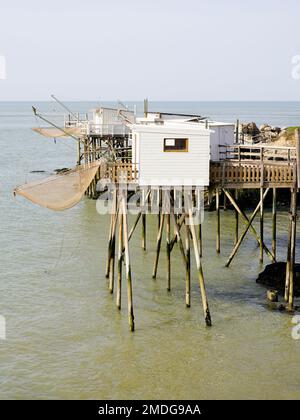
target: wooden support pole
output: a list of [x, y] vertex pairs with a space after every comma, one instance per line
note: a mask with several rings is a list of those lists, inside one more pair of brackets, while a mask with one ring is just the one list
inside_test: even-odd
[[183, 243], [180, 232], [177, 220], [176, 219], [173, 208], [171, 210], [171, 214], [174, 225], [174, 230], [176, 235], [178, 239], [178, 242], [181, 254], [183, 258], [183, 262], [185, 266], [186, 264], [186, 257]]
[[224, 194], [223, 201], [223, 208], [225, 212], [227, 209], [227, 198], [226, 194]]
[[115, 217], [117, 213], [118, 210], [117, 205], [117, 200], [116, 191], [114, 191], [113, 194], [112, 200], [111, 217], [110, 226], [109, 237], [108, 250], [108, 254], [106, 268], [106, 278], [109, 278], [110, 268], [111, 258], [113, 247], [113, 239], [115, 235], [116, 222], [116, 218]]
[[291, 254], [290, 263], [290, 270], [289, 289], [288, 310], [293, 312], [294, 306], [294, 286], [295, 260], [296, 238], [296, 230], [297, 208], [297, 192], [296, 188], [293, 188], [292, 195], [292, 201], [291, 228], [291, 249], [290, 256]]
[[133, 332], [135, 328], [134, 320], [133, 305], [132, 281], [131, 271], [130, 258], [129, 246], [128, 235], [128, 225], [127, 212], [125, 200], [124, 196], [122, 196], [121, 201], [123, 221], [123, 237], [125, 249], [125, 255], [124, 253], [125, 261], [126, 273], [127, 285], [127, 289], [128, 311], [128, 319], [130, 330]]
[[216, 242], [216, 252], [219, 253], [220, 253], [220, 202], [219, 198], [220, 198], [219, 190], [220, 189], [216, 188], [216, 209], [217, 223]]
[[262, 186], [260, 189], [260, 262], [263, 262], [263, 258], [264, 250], [263, 246], [264, 242], [264, 197], [263, 199], [264, 190]]
[[142, 248], [145, 252], [146, 248], [146, 209], [148, 208], [147, 204], [148, 202], [148, 198], [150, 194], [150, 190], [147, 194], [145, 198], [145, 192], [146, 191], [142, 190], [142, 203], [141, 203], [143, 208], [142, 213]]
[[[247, 225], [244, 231], [240, 237], [233, 250], [228, 259], [228, 260], [225, 265], [227, 267], [229, 267], [230, 264], [237, 252], [246, 234], [252, 225], [252, 223], [256, 215], [260, 209], [261, 204], [261, 200], [255, 209], [252, 215], [248, 221]], [[262, 199], [264, 200], [269, 190], [269, 188], [267, 188], [264, 193]]]
[[277, 199], [276, 192], [276, 188], [273, 188], [272, 203], [272, 253], [274, 257], [275, 261], [276, 259], [276, 244], [277, 238], [276, 240], [277, 221], [277, 210], [276, 203]]
[[[250, 224], [249, 225], [249, 220], [245, 213], [241, 210], [234, 199], [231, 195], [227, 190], [223, 189], [224, 192], [229, 199], [232, 204], [242, 218], [245, 223], [247, 227], [247, 232], [249, 228], [250, 229], [259, 245], [260, 245], [260, 238], [255, 229], [250, 222]], [[272, 262], [275, 262], [273, 255], [266, 246], [267, 245], [263, 244], [263, 247], [267, 255], [268, 255]], [[260, 208], [260, 202], [257, 208], [257, 212]], [[269, 187], [265, 192], [269, 192]], [[264, 197], [267, 195], [264, 192]]]
[[111, 250], [110, 254], [109, 275], [109, 289], [110, 293], [113, 293], [114, 289], [114, 284], [115, 264], [115, 255], [116, 235], [116, 228], [118, 216], [118, 206], [116, 202], [115, 208], [115, 212], [112, 214], [113, 218], [113, 227], [112, 231]]
[[[179, 220], [177, 222], [178, 227], [179, 231], [180, 231], [183, 224], [184, 223], [185, 215], [181, 215], [179, 218]], [[177, 241], [177, 234], [174, 234], [174, 235], [170, 243], [170, 251], [172, 251], [174, 246]]]
[[200, 258], [202, 258], [203, 252], [203, 248], [202, 231], [202, 225], [203, 224], [199, 223], [198, 230], [198, 234], [199, 246]]
[[170, 225], [170, 214], [167, 214], [166, 217], [166, 246], [167, 266], [167, 290], [170, 291], [171, 289], [171, 258], [170, 239], [170, 234], [171, 230]]
[[195, 257], [198, 274], [199, 284], [201, 292], [202, 303], [203, 307], [205, 321], [207, 326], [211, 326], [212, 324], [211, 319], [208, 302], [206, 292], [202, 266], [200, 257], [200, 253], [199, 251], [197, 238], [195, 228], [195, 224], [194, 226], [193, 221], [192, 210], [190, 206], [189, 213], [189, 227], [191, 232], [192, 238]]
[[185, 242], [186, 262], [186, 291], [185, 295], [186, 307], [190, 308], [191, 304], [191, 267], [190, 246], [190, 232], [189, 227], [185, 222]]
[[291, 191], [291, 201], [289, 217], [289, 228], [288, 249], [287, 253], [286, 276], [285, 295], [285, 299], [288, 303], [288, 310], [291, 311], [293, 310], [294, 302], [294, 280], [295, 260], [296, 238], [296, 230], [297, 208], [297, 189], [293, 188]]
[[157, 275], [157, 271], [159, 258], [160, 253], [161, 243], [163, 231], [164, 221], [165, 215], [163, 214], [161, 214], [160, 221], [160, 225], [157, 238], [156, 253], [156, 254], [153, 271], [152, 276], [155, 279]]
[[146, 215], [144, 212], [142, 215], [142, 248], [145, 252], [146, 248]]
[[108, 253], [106, 267], [106, 273], [105, 275], [107, 279], [109, 276], [110, 261], [111, 249], [112, 234], [113, 224], [113, 216], [111, 213], [110, 222], [109, 236], [108, 241]]
[[[239, 237], [239, 214], [237, 210], [235, 209], [234, 208], [235, 214], [235, 238], [234, 243], [235, 245], [238, 241]], [[238, 201], [238, 189], [236, 189], [235, 192], [235, 199], [237, 203]]]
[[81, 142], [82, 141], [78, 140], [77, 145], [77, 165], [80, 165], [81, 161]]
[[290, 271], [291, 259], [291, 251], [292, 231], [291, 213], [292, 205], [292, 193], [291, 191], [291, 195], [290, 210], [288, 216], [288, 236], [287, 255], [286, 268], [285, 289], [285, 293], [284, 298], [287, 303], [289, 299], [290, 283], [290, 277], [291, 269]]
[[121, 308], [121, 300], [122, 280], [122, 273], [123, 253], [123, 216], [121, 210], [119, 213], [119, 231], [118, 252], [118, 260], [117, 265], [118, 269], [117, 290], [116, 304], [118, 309], [120, 310]]

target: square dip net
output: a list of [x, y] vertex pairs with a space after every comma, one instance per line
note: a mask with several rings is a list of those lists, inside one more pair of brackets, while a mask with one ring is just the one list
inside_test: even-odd
[[55, 211], [60, 211], [68, 209], [76, 205], [81, 199], [89, 186], [95, 177], [98, 171], [100, 171], [100, 176], [104, 178], [106, 171], [106, 159], [101, 159], [91, 163], [78, 166], [72, 170], [48, 177], [44, 179], [28, 183], [15, 188], [14, 193], [22, 196], [36, 204]]

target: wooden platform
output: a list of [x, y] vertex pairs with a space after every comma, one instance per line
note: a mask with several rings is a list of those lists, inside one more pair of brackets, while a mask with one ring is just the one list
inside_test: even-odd
[[210, 169], [210, 182], [212, 187], [224, 187], [232, 189], [269, 187], [276, 188], [289, 188], [294, 186], [296, 178], [296, 163], [285, 163], [275, 162], [271, 163], [249, 162], [236, 162], [228, 160], [225, 160], [220, 162], [211, 162]]
[[[219, 162], [210, 162], [210, 187], [215, 188], [221, 187], [233, 189], [260, 188], [290, 188], [294, 187], [297, 177], [297, 160], [295, 147], [264, 147], [243, 145], [245, 146], [222, 146], [221, 156], [225, 156]], [[112, 182], [119, 182], [121, 176], [130, 183], [138, 182], [138, 165], [127, 162], [118, 162], [107, 164], [107, 178]]]

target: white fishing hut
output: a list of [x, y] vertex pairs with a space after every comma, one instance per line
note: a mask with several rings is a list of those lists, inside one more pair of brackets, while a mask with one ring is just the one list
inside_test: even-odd
[[124, 121], [132, 123], [135, 121], [135, 116], [134, 112], [126, 109], [121, 109], [105, 107], [100, 107], [92, 110], [92, 120], [89, 124], [89, 130], [90, 134], [97, 134], [102, 136], [107, 135], [125, 135], [129, 133], [129, 131]]
[[220, 145], [234, 145], [234, 124], [213, 122], [200, 119], [191, 119], [165, 118], [160, 114], [151, 113], [147, 118], [138, 118], [136, 124], [131, 125], [132, 139], [132, 163], [138, 167], [140, 185], [159, 186], [209, 186], [209, 178], [210, 161], [220, 161]]

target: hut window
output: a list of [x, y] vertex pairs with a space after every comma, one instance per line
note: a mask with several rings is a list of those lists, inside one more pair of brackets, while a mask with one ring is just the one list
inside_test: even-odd
[[186, 138], [165, 138], [164, 141], [164, 152], [188, 152], [188, 139]]

